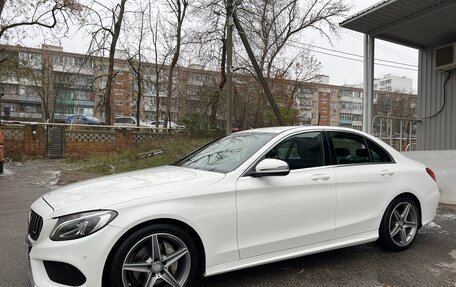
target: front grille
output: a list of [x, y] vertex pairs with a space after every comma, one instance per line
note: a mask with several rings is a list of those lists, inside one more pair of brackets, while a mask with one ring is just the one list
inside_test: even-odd
[[38, 239], [42, 229], [43, 225], [43, 221], [42, 217], [32, 210], [30, 211], [29, 224], [28, 232], [31, 238], [36, 241]]

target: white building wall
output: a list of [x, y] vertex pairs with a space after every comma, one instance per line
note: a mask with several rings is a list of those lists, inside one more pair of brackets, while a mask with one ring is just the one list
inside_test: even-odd
[[384, 76], [384, 77], [379, 79], [375, 79], [374, 84], [374, 90], [383, 91], [395, 92], [412, 93], [413, 91], [413, 83], [412, 79], [405, 77], [389, 74]]

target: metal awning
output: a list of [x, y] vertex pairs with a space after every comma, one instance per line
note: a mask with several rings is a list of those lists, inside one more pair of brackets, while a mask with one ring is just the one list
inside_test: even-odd
[[416, 48], [424, 48], [430, 46], [445, 44], [456, 40], [456, 0], [386, 0], [375, 5], [355, 15], [341, 23], [340, 26], [349, 29], [370, 35], [376, 38]]

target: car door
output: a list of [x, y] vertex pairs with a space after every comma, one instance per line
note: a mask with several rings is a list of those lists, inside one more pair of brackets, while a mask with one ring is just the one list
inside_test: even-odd
[[256, 177], [247, 175], [240, 178], [237, 183], [238, 241], [241, 257], [245, 258], [293, 248], [333, 239], [334, 238], [336, 194], [335, 187], [335, 175], [332, 167], [325, 166], [325, 150], [322, 132], [307, 132], [292, 136], [282, 141], [266, 153], [263, 158], [274, 158], [286, 161], [290, 168], [290, 174], [283, 176], [270, 176]]
[[336, 230], [335, 237], [339, 238], [371, 231], [378, 229], [380, 221], [387, 203], [387, 199], [385, 195], [387, 191], [395, 188], [398, 176], [398, 170], [389, 153], [372, 141], [360, 135], [348, 132], [334, 131], [328, 131], [327, 133], [335, 166], [334, 169], [337, 181], [337, 198], [336, 221]]

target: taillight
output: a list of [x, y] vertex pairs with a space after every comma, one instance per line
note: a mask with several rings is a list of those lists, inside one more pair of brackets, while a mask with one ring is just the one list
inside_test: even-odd
[[426, 168], [426, 171], [436, 183], [437, 181], [436, 176], [434, 172], [434, 170], [433, 172], [430, 168]]

